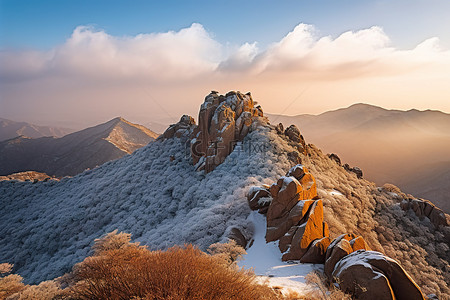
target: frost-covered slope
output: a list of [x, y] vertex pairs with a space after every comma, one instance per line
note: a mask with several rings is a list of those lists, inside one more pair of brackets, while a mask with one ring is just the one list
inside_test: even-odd
[[28, 282], [34, 283], [61, 275], [70, 270], [74, 263], [82, 260], [88, 253], [94, 239], [115, 229], [133, 234], [132, 238], [154, 249], [168, 247], [175, 244], [194, 243], [204, 249], [212, 243], [219, 241], [227, 235], [227, 229], [236, 224], [249, 238], [252, 233], [252, 225], [247, 219], [250, 212], [245, 195], [246, 190], [252, 185], [271, 182], [285, 173], [290, 164], [277, 143], [272, 142], [278, 136], [267, 128], [260, 128], [246, 136], [242, 147], [237, 147], [222, 164], [209, 174], [194, 171], [189, 153], [185, 153], [185, 142], [177, 138], [154, 142], [119, 160], [107, 163], [98, 168], [59, 182], [26, 183], [0, 182], [0, 261], [14, 263], [15, 269]]

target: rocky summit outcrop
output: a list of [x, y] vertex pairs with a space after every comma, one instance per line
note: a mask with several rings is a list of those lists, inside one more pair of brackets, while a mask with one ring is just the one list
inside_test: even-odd
[[243, 94], [239, 92], [230, 91], [225, 95], [219, 95], [217, 91], [212, 91], [206, 98], [200, 109], [198, 121], [198, 125], [195, 129], [192, 136], [191, 144], [193, 163], [197, 166], [197, 170], [203, 170], [207, 173], [223, 162], [226, 157], [232, 152], [236, 143], [242, 141], [247, 134], [252, 130], [252, 126], [258, 118], [263, 116], [263, 112], [260, 106], [256, 106], [252, 98], [250, 93]]
[[420, 289], [402, 267], [394, 260], [385, 256], [379, 252], [359, 250], [342, 258], [336, 265], [332, 274], [340, 289], [358, 299], [401, 300], [408, 300], [425, 299]]
[[431, 202], [427, 200], [421, 199], [414, 199], [410, 198], [408, 199], [404, 199], [400, 204], [401, 208], [406, 211], [412, 209], [416, 215], [420, 218], [424, 218], [425, 217], [429, 218], [430, 222], [436, 227], [443, 226], [448, 226], [449, 224], [447, 218], [445, 214], [441, 209], [437, 207]]

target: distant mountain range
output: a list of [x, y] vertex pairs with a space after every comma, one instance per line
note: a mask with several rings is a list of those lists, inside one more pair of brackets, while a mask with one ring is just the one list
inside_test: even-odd
[[131, 123], [122, 118], [116, 118], [106, 123], [66, 135], [61, 138], [50, 137], [32, 138], [21, 136], [0, 142], [0, 175], [8, 175], [14, 173], [26, 171], [35, 171], [58, 177], [75, 175], [89, 168], [93, 168], [108, 161], [116, 159], [130, 153], [156, 139], [159, 135], [143, 126]]
[[344, 162], [361, 167], [364, 172], [364, 176], [380, 185], [388, 182], [397, 185], [404, 191], [431, 200], [448, 213], [450, 209], [450, 115], [439, 111], [428, 110], [424, 111], [412, 110], [406, 111], [390, 110], [366, 104], [356, 104], [349, 107], [327, 112], [317, 115], [305, 115], [291, 116], [269, 115], [271, 122], [275, 124], [281, 122], [285, 125], [293, 124], [297, 125], [307, 142], [315, 144], [328, 153], [337, 153]]
[[61, 137], [70, 133], [74, 132], [74, 130], [66, 128], [54, 127], [44, 126], [40, 126], [24, 122], [18, 122], [6, 119], [0, 118], [0, 141], [6, 140], [20, 136], [25, 136], [31, 138], [38, 138], [48, 136]]

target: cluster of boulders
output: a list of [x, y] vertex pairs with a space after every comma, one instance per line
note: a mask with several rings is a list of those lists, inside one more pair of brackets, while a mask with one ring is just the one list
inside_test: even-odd
[[166, 139], [175, 137], [180, 138], [183, 136], [189, 137], [192, 133], [194, 128], [196, 127], [195, 121], [191, 116], [187, 115], [183, 115], [178, 123], [170, 125], [163, 134], [158, 137], [158, 139]]
[[441, 209], [437, 207], [431, 202], [427, 200], [421, 199], [414, 199], [408, 198], [410, 199], [404, 199], [400, 204], [401, 208], [406, 211], [412, 209], [416, 215], [420, 218], [427, 217], [435, 227], [444, 226], [448, 226], [449, 224], [445, 214]]
[[328, 226], [323, 217], [323, 205], [322, 200], [318, 199], [316, 183], [314, 177], [303, 165], [299, 164], [291, 168], [287, 174], [270, 186], [252, 187], [249, 191], [247, 197], [250, 208], [266, 215], [267, 226], [266, 233], [266, 242], [278, 241], [278, 245], [284, 261], [291, 260], [298, 260], [302, 263], [317, 263], [324, 264], [324, 272], [329, 281], [338, 285], [340, 289], [359, 299], [425, 299], [420, 289], [411, 278], [396, 261], [370, 249], [363, 237], [352, 234], [343, 234], [333, 240], [329, 237]]
[[347, 163], [346, 162], [343, 166], [340, 159], [337, 154], [332, 153], [327, 155], [330, 159], [340, 166], [342, 166], [345, 170], [349, 172], [354, 172], [352, 173], [356, 174], [357, 178], [361, 179], [363, 177], [363, 173], [361, 169], [360, 168], [356, 166], [352, 167]]
[[[301, 135], [300, 131], [296, 125], [291, 125], [284, 130], [284, 127], [282, 123], [277, 124], [279, 125], [274, 126], [275, 129], [279, 135], [284, 135], [286, 136], [288, 141], [291, 146], [297, 150], [294, 152], [289, 153], [289, 155], [293, 155], [293, 153], [301, 153], [306, 155], [307, 153], [307, 148], [306, 143], [303, 136]], [[300, 157], [299, 156], [294, 154], [296, 158], [300, 159]]]
[[224, 161], [224, 160], [232, 151], [237, 142], [242, 141], [247, 134], [252, 130], [252, 125], [257, 117], [263, 117], [263, 112], [260, 106], [256, 106], [252, 98], [250, 93], [243, 94], [243, 93], [231, 91], [224, 95], [219, 95], [217, 91], [212, 91], [206, 98], [200, 109], [199, 116], [199, 123], [193, 133], [191, 142], [193, 163], [196, 165], [198, 170], [204, 170], [208, 173]]

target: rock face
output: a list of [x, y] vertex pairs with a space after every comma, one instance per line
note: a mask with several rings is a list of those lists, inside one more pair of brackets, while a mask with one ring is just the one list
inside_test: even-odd
[[412, 209], [416, 215], [420, 218], [426, 217], [429, 218], [432, 224], [437, 227], [442, 226], [449, 226], [445, 213], [441, 209], [437, 207], [431, 202], [427, 200], [419, 199], [408, 199], [402, 201], [400, 205], [403, 210]]
[[158, 139], [164, 139], [176, 137], [181, 138], [179, 137], [185, 136], [189, 137], [192, 132], [193, 128], [195, 125], [195, 121], [192, 117], [187, 115], [183, 115], [178, 123], [170, 125], [165, 131]]
[[375, 299], [420, 300], [425, 299], [420, 289], [411, 278], [396, 261], [378, 252], [359, 250], [348, 255], [341, 259], [336, 265], [332, 274], [340, 288], [340, 289], [358, 299]]
[[302, 257], [300, 260], [301, 263], [307, 263], [324, 264], [325, 260], [325, 256], [327, 248], [330, 244], [330, 238], [327, 236], [320, 239], [316, 239], [308, 248], [306, 252]]
[[[323, 204], [321, 200], [317, 200], [317, 191], [315, 179], [303, 165], [296, 165], [290, 169], [288, 173], [271, 186], [251, 189], [248, 196], [249, 204], [252, 209], [262, 209], [261, 205], [266, 205], [269, 203], [267, 210], [267, 223], [266, 240], [267, 242], [279, 240], [279, 248], [283, 255], [282, 260], [298, 260], [305, 254], [309, 246], [314, 240], [322, 238], [328, 234], [328, 227], [323, 221]], [[261, 201], [261, 199], [271, 199], [269, 200]]]
[[244, 94], [237, 92], [230, 92], [225, 95], [219, 95], [216, 91], [212, 91], [206, 98], [200, 109], [198, 126], [193, 133], [191, 143], [193, 163], [197, 165], [197, 170], [203, 170], [207, 173], [211, 171], [225, 159], [232, 151], [236, 143], [242, 140], [252, 129], [252, 125], [258, 117], [262, 117], [263, 113], [260, 106], [254, 107], [254, 103], [250, 93]]

